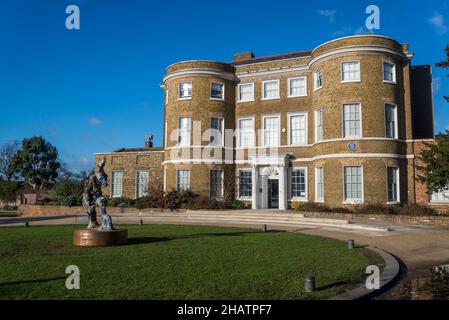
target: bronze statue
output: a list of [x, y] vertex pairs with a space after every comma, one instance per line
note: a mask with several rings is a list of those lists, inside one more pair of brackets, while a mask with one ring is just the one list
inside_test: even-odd
[[[105, 158], [99, 162], [99, 169], [97, 173], [93, 172], [85, 179], [84, 183], [83, 204], [86, 208], [89, 216], [89, 221], [87, 229], [101, 231], [109, 231], [114, 230], [111, 217], [107, 214], [106, 205], [106, 199], [103, 197], [101, 189], [103, 187], [107, 187], [108, 183], [107, 184], [108, 177], [104, 170], [105, 162]], [[96, 209], [97, 205], [100, 209], [102, 220], [101, 226], [97, 220]]]

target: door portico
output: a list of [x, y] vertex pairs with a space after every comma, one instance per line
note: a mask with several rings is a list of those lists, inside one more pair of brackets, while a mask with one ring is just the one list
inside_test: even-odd
[[[251, 161], [252, 165], [252, 209], [265, 209], [270, 207], [269, 201], [275, 194], [269, 194], [269, 184], [273, 187], [278, 189], [278, 210], [287, 210], [287, 166], [286, 164], [288, 155], [276, 155], [274, 156], [266, 156], [253, 158]], [[270, 182], [270, 180], [276, 180], [276, 183]]]

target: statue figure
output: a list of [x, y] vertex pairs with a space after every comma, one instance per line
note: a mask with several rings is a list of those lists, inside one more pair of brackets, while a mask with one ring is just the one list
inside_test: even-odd
[[[107, 187], [108, 183], [107, 182], [108, 177], [104, 170], [105, 163], [105, 159], [102, 159], [99, 164], [99, 168], [98, 173], [93, 172], [84, 180], [83, 204], [86, 208], [89, 216], [89, 221], [87, 229], [101, 231], [109, 231], [114, 230], [111, 217], [107, 214], [106, 205], [106, 199], [103, 197], [101, 189], [103, 187]], [[100, 209], [102, 220], [101, 226], [98, 222], [97, 219], [96, 209], [97, 205]]]
[[153, 134], [146, 134], [145, 136], [146, 142], [150, 143], [152, 144], [154, 136]]

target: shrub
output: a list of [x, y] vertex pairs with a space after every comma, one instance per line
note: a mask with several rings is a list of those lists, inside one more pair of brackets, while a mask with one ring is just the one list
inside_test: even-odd
[[411, 204], [409, 205], [405, 205], [400, 208], [399, 213], [399, 214], [403, 215], [420, 216], [425, 216], [438, 215], [438, 212], [432, 208], [428, 206], [419, 204]]
[[244, 209], [246, 208], [245, 204], [241, 201], [237, 199], [235, 199], [230, 203], [229, 207], [233, 209]]
[[392, 215], [399, 214], [400, 212], [400, 207], [398, 206], [393, 205], [373, 204], [369, 204], [367, 205], [358, 205], [354, 207], [354, 212], [358, 214], [381, 214]]
[[186, 204], [187, 208], [193, 210], [202, 210], [200, 209], [209, 210], [224, 209], [225, 207], [225, 202], [208, 196], [203, 195], [199, 195], [194, 197], [187, 203]]
[[140, 210], [147, 208], [156, 208], [157, 206], [154, 202], [151, 196], [145, 196], [136, 200], [135, 205], [136, 208]]
[[78, 206], [82, 204], [82, 197], [80, 196], [75, 196], [71, 195], [66, 197], [62, 200], [62, 204], [69, 207], [76, 206]]
[[171, 210], [173, 210], [172, 211], [180, 208], [182, 204], [181, 197], [181, 193], [175, 190], [173, 190], [171, 191], [166, 193], [164, 199], [164, 208]]
[[120, 206], [129, 207], [133, 206], [135, 204], [135, 200], [133, 199], [128, 198], [124, 197], [119, 197], [115, 198], [111, 198], [107, 199], [107, 205], [111, 207], [116, 207]]
[[16, 211], [18, 210], [18, 206], [10, 205], [5, 205], [1, 207], [1, 210], [6, 211]]
[[81, 197], [83, 192], [83, 181], [75, 179], [64, 179], [66, 180], [59, 181], [54, 185], [53, 190], [54, 197], [61, 199], [64, 199], [70, 196], [72, 196]]

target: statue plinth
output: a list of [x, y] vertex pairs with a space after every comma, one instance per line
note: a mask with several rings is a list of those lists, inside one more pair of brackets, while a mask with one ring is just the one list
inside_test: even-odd
[[114, 246], [119, 245], [126, 244], [128, 240], [128, 229], [117, 229], [109, 231], [99, 231], [87, 229], [80, 229], [74, 231], [73, 238], [73, 244], [76, 246], [97, 247], [106, 246]]

